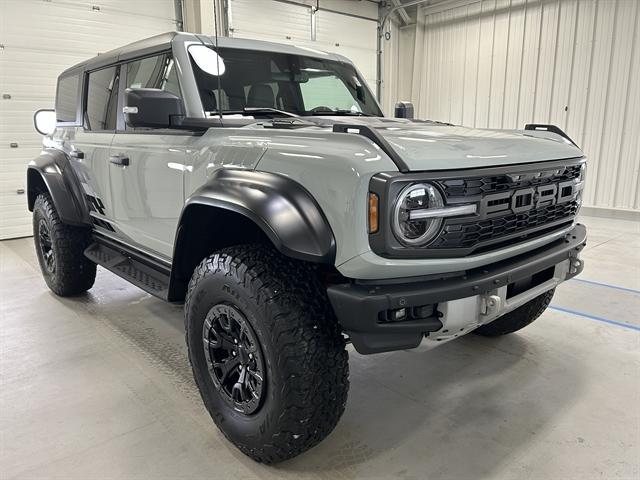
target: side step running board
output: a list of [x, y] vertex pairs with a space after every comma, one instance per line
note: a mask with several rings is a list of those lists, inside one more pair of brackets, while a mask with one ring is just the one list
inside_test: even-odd
[[87, 258], [145, 291], [164, 300], [168, 298], [170, 275], [170, 271], [158, 265], [152, 265], [152, 262], [145, 261], [141, 258], [134, 258], [134, 255], [127, 251], [123, 248], [119, 248], [113, 241], [108, 244], [100, 239], [91, 245], [85, 250], [84, 254]]

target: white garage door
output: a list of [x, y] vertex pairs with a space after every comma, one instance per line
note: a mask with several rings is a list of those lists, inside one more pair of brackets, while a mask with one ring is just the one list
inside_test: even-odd
[[40, 153], [41, 138], [34, 130], [32, 121], [33, 113], [40, 108], [53, 108], [57, 75], [70, 66], [95, 55], [140, 39], [176, 29], [174, 0], [93, 0], [89, 2], [74, 0], [0, 0], [0, 239], [31, 235], [30, 215], [26, 207], [26, 194], [20, 193], [26, 189], [26, 164]]
[[353, 61], [375, 93], [376, 65], [376, 44], [377, 26], [375, 21], [367, 20], [332, 12], [320, 10], [316, 13], [316, 39], [311, 41], [312, 22], [310, 8], [271, 0], [231, 0], [229, 4], [231, 9], [231, 37], [248, 38], [297, 45], [341, 54]]

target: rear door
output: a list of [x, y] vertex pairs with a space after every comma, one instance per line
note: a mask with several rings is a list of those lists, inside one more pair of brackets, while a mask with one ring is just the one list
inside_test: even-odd
[[97, 230], [110, 236], [117, 236], [113, 218], [113, 201], [110, 189], [109, 176], [109, 154], [117, 123], [117, 114], [119, 82], [119, 66], [111, 66], [90, 72], [84, 76], [84, 92], [82, 105], [83, 119], [83, 127], [75, 129], [75, 137], [71, 141], [75, 153], [71, 157], [71, 161], [81, 183], [90, 208], [90, 214]]
[[[194, 139], [192, 134], [186, 131], [165, 129], [133, 129], [123, 124], [114, 137], [110, 153], [111, 158], [119, 159], [126, 158], [129, 165], [109, 164], [110, 194], [113, 201], [113, 218], [117, 228], [124, 236], [125, 242], [150, 254], [157, 254], [167, 260], [171, 258], [178, 220], [184, 203], [183, 188], [183, 178], [186, 167], [186, 148]], [[170, 52], [165, 52], [121, 64], [122, 79], [121, 96], [126, 88], [159, 88], [181, 96], [176, 66]]]

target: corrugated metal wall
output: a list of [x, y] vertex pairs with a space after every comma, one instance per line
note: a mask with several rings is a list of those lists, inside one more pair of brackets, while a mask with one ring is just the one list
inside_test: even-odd
[[95, 0], [91, 1], [69, 0], [0, 0], [0, 239], [31, 235], [31, 216], [27, 209], [26, 194], [17, 192], [26, 190], [26, 164], [41, 152], [42, 138], [33, 128], [33, 113], [40, 108], [54, 108], [57, 75], [72, 65], [106, 51], [146, 37], [176, 29], [174, 0]]
[[416, 26], [400, 27], [396, 21], [393, 19], [385, 24], [385, 33], [389, 33], [389, 40], [384, 40], [382, 52], [382, 80], [381, 102], [384, 113], [388, 116], [393, 116], [395, 103], [399, 101], [412, 101], [412, 92], [415, 38], [416, 32]]
[[483, 0], [466, 6], [428, 15], [428, 8], [420, 13], [415, 37], [398, 35], [401, 52], [415, 50], [412, 69], [413, 83], [408, 92], [400, 87], [395, 93], [401, 95], [409, 93], [420, 117], [485, 128], [523, 128], [525, 123], [552, 123], [560, 126], [583, 148], [590, 160], [585, 205], [606, 208], [640, 210], [640, 0]]

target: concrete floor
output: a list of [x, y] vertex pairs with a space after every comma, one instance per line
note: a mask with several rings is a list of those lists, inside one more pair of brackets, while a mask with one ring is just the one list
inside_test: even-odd
[[221, 436], [204, 410], [192, 378], [183, 339], [182, 309], [157, 300], [100, 268], [96, 286], [86, 296], [60, 300], [48, 291], [38, 269], [31, 238], [0, 242], [1, 341], [0, 430], [0, 478], [131, 478], [286, 479], [321, 478], [478, 479], [482, 478], [543, 479], [640, 478], [640, 224], [587, 217], [582, 219], [591, 229], [584, 274], [560, 287], [552, 307], [538, 321], [518, 334], [494, 340], [468, 336], [431, 351], [417, 350], [364, 357], [351, 352], [351, 392], [346, 412], [334, 433], [314, 450], [277, 467], [266, 467], [248, 460]]

